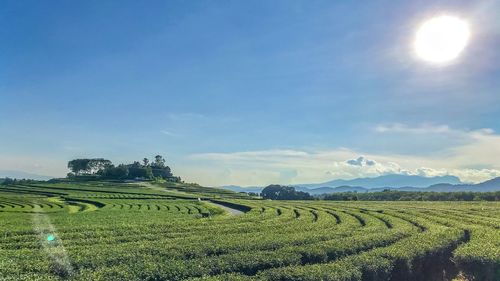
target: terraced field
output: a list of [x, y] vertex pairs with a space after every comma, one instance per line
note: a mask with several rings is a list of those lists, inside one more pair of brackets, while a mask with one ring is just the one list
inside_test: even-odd
[[[268, 201], [252, 199], [240, 194], [188, 185], [141, 186], [129, 184], [95, 183], [80, 183], [38, 184], [0, 187], [0, 280], [291, 280], [500, 280], [500, 204], [493, 202], [355, 202], [307, 201]], [[246, 213], [235, 217], [218, 207], [215, 203], [242, 210]]]

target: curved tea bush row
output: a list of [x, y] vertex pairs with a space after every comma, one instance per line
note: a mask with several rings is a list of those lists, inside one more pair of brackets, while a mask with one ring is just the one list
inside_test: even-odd
[[[176, 184], [174, 192], [183, 192], [185, 198], [169, 196], [167, 192], [123, 184], [87, 183], [61, 183], [12, 188], [22, 189], [23, 194], [0, 193], [0, 280], [228, 280], [442, 280], [443, 276], [449, 280], [459, 275], [470, 279], [491, 281], [498, 280], [498, 225], [500, 214], [499, 204], [474, 202], [449, 204], [445, 202], [352, 202], [244, 200], [242, 196], [196, 186], [184, 187]], [[213, 197], [232, 206], [246, 206], [246, 214], [239, 216], [233, 216], [205, 201]], [[40, 216], [53, 226], [40, 232], [35, 225], [37, 221], [33, 216]], [[57, 238], [51, 242], [46, 241], [50, 229]], [[61, 264], [62, 257], [68, 260], [68, 264]], [[30, 195], [30, 189], [37, 191]]]

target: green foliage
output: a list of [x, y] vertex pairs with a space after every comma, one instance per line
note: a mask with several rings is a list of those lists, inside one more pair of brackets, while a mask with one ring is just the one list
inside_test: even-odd
[[111, 161], [102, 158], [88, 159], [75, 159], [68, 162], [68, 167], [72, 172], [67, 175], [67, 179], [86, 180], [97, 180], [101, 177], [106, 179], [125, 180], [125, 179], [132, 180], [151, 180], [155, 178], [160, 178], [172, 182], [181, 182], [180, 177], [175, 177], [172, 172], [169, 166], [165, 165], [166, 161], [161, 155], [157, 155], [154, 162], [151, 165], [147, 157], [143, 159], [142, 164], [137, 161], [131, 164], [121, 164], [115, 167]]
[[463, 270], [465, 275], [469, 278], [476, 278], [476, 280], [500, 280], [500, 231], [497, 224], [497, 228], [473, 227], [471, 229], [471, 238], [469, 242], [456, 250], [454, 253], [454, 259]]
[[9, 185], [14, 184], [18, 181], [16, 179], [12, 179], [7, 177], [8, 178], [2, 179], [2, 180], [1, 184], [4, 185]]
[[296, 191], [294, 187], [288, 186], [274, 185], [270, 185], [262, 190], [261, 194], [264, 199], [279, 200], [308, 200], [313, 198], [307, 192]]
[[355, 201], [359, 200], [366, 201], [500, 201], [500, 191], [494, 192], [420, 192], [398, 191], [393, 191], [388, 190], [381, 192], [368, 192], [364, 193], [346, 192], [328, 194], [319, 197], [326, 200], [341, 201]]
[[[460, 273], [471, 280], [498, 281], [499, 255], [500, 202], [358, 202], [252, 200], [248, 196], [224, 190], [174, 182], [132, 184], [118, 182], [61, 180], [53, 183], [32, 182], [14, 183], [0, 188], [0, 279], [11, 280], [249, 280], [257, 281], [274, 280], [451, 280]], [[244, 210], [245, 214], [233, 217], [209, 201]], [[56, 242], [49, 244], [45, 241], [48, 234], [55, 234]]]
[[83, 173], [86, 174], [93, 174], [112, 165], [111, 161], [101, 158], [96, 158], [92, 159], [75, 159], [68, 162], [68, 167], [75, 175], [79, 175]]
[[109, 167], [103, 171], [102, 175], [106, 178], [119, 179], [127, 179], [129, 176], [129, 168], [125, 165], [122, 164], [116, 167]]

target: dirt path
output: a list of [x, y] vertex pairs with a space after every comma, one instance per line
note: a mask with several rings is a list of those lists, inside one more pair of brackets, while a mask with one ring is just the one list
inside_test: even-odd
[[[232, 215], [237, 216], [245, 214], [242, 211], [227, 207], [213, 202], [209, 202], [211, 204], [216, 205], [216, 206], [225, 210], [231, 214]], [[208, 201], [205, 201], [203, 202], [207, 202]]]
[[[176, 194], [183, 195], [188, 195], [192, 196], [192, 194], [184, 193], [182, 192], [169, 190], [162, 187], [156, 186], [150, 183], [146, 182], [141, 182], [140, 185], [144, 187], [158, 191], [169, 192]], [[212, 204], [227, 211], [230, 215], [237, 216], [245, 214], [243, 213], [245, 212], [235, 209], [219, 204], [209, 201], [203, 200], [204, 203], [207, 203]]]
[[[157, 191], [172, 193], [173, 195], [186, 196], [194, 197], [194, 195], [180, 191], [174, 190], [170, 190], [167, 188], [159, 186], [157, 186], [148, 182], [140, 182], [139, 185], [143, 187], [151, 189]], [[134, 184], [138, 184], [136, 183], [131, 183]]]

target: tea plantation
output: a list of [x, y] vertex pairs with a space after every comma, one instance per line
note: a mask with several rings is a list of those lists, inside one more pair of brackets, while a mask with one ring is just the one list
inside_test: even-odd
[[[305, 280], [478, 280], [493, 281], [500, 280], [500, 204], [496, 202], [352, 202], [314, 201], [274, 201], [253, 199], [245, 195], [222, 190], [182, 184], [135, 184], [100, 182], [64, 182], [9, 185], [0, 187], [0, 280]], [[222, 209], [220, 205], [241, 210], [245, 214], [233, 215]]]

